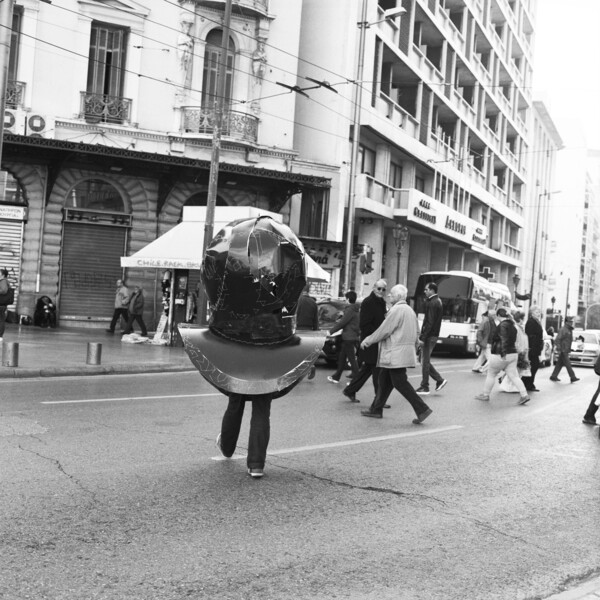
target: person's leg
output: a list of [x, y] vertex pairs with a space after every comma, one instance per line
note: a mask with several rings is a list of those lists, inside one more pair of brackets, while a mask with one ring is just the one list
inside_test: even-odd
[[475, 371], [480, 371], [484, 364], [486, 360], [487, 347], [481, 347], [479, 355], [473, 365], [472, 370]]
[[600, 394], [600, 379], [597, 388], [593, 396], [589, 405], [583, 418], [584, 422], [591, 423], [595, 423], [596, 421], [595, 415], [599, 407], [596, 403], [597, 398]]
[[116, 331], [115, 330], [115, 327], [120, 315], [120, 309], [115, 309], [113, 313], [112, 319], [108, 329], [112, 332]]
[[557, 361], [555, 365], [554, 369], [550, 377], [550, 379], [554, 379], [558, 378], [558, 375], [564, 365], [563, 358], [563, 353], [559, 351]]
[[124, 334], [128, 334], [132, 333], [133, 329], [133, 324], [135, 316], [136, 315], [129, 314], [129, 316], [126, 327], [125, 326]]
[[379, 382], [379, 374], [381, 370], [381, 368], [373, 365], [372, 378], [375, 395], [376, 396], [378, 392]]
[[484, 384], [484, 388], [483, 395], [489, 397], [497, 378], [499, 373], [504, 369], [505, 361], [501, 359], [499, 355], [491, 354], [488, 361], [488, 365], [486, 377], [486, 380]]
[[120, 310], [122, 320], [120, 324], [122, 328], [127, 324], [129, 318], [129, 314], [128, 309], [124, 308]]
[[422, 377], [420, 388], [425, 390], [429, 390], [429, 378], [431, 365], [430, 364], [430, 354], [431, 350], [427, 339], [421, 346], [421, 355]]
[[578, 379], [572, 367], [568, 353], [564, 353], [563, 361], [569, 376], [572, 381]]
[[270, 438], [270, 411], [272, 399], [270, 395], [252, 396], [252, 413], [250, 427], [248, 447], [247, 466], [250, 469], [263, 469], [265, 464], [267, 449]]
[[374, 366], [363, 362], [359, 368], [358, 373], [352, 379], [350, 383], [344, 390], [344, 394], [348, 395], [351, 394], [356, 394], [362, 387], [372, 373]]
[[428, 406], [416, 392], [408, 380], [405, 367], [396, 369], [390, 370], [390, 376], [394, 388], [398, 390], [403, 397], [410, 403], [415, 413], [419, 418], [430, 410]]
[[143, 315], [137, 315], [138, 319], [138, 324], [140, 325], [141, 331], [141, 335], [145, 337], [147, 337], [148, 333], [147, 328], [143, 319]]
[[4, 337], [6, 319], [7, 315], [7, 307], [5, 306], [0, 306], [0, 338]]
[[331, 376], [334, 380], [339, 381], [341, 377], [345, 367], [347, 358], [346, 354], [347, 348], [346, 343], [342, 340], [340, 343], [340, 351], [338, 357], [338, 363], [336, 372]]
[[444, 379], [437, 370], [431, 362], [431, 356], [434, 349], [437, 343], [438, 337], [429, 337], [426, 343], [428, 347], [429, 363], [429, 374], [434, 381], [439, 384], [444, 381]]
[[241, 426], [245, 405], [245, 400], [246, 396], [240, 394], [232, 393], [229, 396], [228, 406], [223, 416], [221, 428], [221, 435], [220, 446], [223, 454], [228, 457], [232, 456], [236, 448]]
[[392, 372], [388, 369], [383, 368], [379, 369], [378, 386], [378, 391], [370, 407], [370, 411], [381, 415], [383, 411], [383, 408], [387, 401], [393, 389], [393, 385], [390, 374]]
[[343, 342], [347, 345], [346, 354], [351, 367], [352, 377], [357, 376], [359, 369], [356, 353], [356, 342], [354, 341]]
[[522, 399], [528, 396], [527, 391], [518, 373], [517, 363], [518, 359], [518, 353], [514, 353], [512, 354], [507, 354], [504, 368], [506, 375], [513, 384], [517, 389]]

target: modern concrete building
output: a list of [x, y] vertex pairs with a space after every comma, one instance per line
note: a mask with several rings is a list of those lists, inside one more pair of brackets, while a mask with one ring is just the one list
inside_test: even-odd
[[[497, 281], [510, 284], [522, 261], [524, 210], [527, 197], [529, 120], [531, 105], [531, 50], [535, 2], [527, 0], [303, 0], [300, 46], [299, 81], [304, 88], [310, 80], [325, 81], [338, 93], [319, 88], [297, 95], [296, 147], [303, 157], [322, 163], [341, 166], [340, 184], [330, 189], [331, 238], [342, 244], [349, 230], [353, 233], [352, 256], [342, 261], [352, 265], [351, 274], [340, 273], [337, 280], [342, 288], [346, 280], [363, 295], [381, 274], [391, 282], [402, 281], [412, 290], [420, 273], [429, 270], [461, 269], [489, 274]], [[361, 274], [363, 248], [373, 248], [373, 272]], [[403, 245], [400, 227], [408, 228], [408, 238]], [[353, 139], [357, 145], [356, 161], [351, 150]]]
[[[131, 283], [142, 283], [155, 317], [161, 312], [160, 293], [162, 274], [153, 269], [121, 269], [119, 257], [133, 254], [178, 223], [184, 205], [206, 205], [218, 89], [216, 76], [227, 0], [189, 0], [150, 2], [131, 0], [67, 0], [53, 5], [32, 0], [15, 1], [2, 159], [8, 191], [0, 197], [0, 261], [11, 259], [11, 278], [18, 291], [16, 313], [31, 316], [36, 298], [46, 294], [57, 301], [60, 324], [105, 326], [113, 311], [115, 281], [124, 276]], [[232, 7], [226, 74], [217, 202], [218, 206], [251, 206], [279, 213], [319, 255], [320, 242], [328, 238], [337, 215], [328, 209], [330, 191], [339, 196], [338, 166], [298, 154], [295, 142], [296, 96], [279, 84], [296, 84], [302, 0], [235, 0]], [[197, 272], [189, 274], [188, 289], [194, 289]]]

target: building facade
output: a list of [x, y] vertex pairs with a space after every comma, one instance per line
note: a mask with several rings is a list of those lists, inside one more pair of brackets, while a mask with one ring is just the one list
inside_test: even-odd
[[[411, 294], [418, 276], [422, 271], [461, 269], [481, 273], [507, 284], [521, 267], [524, 213], [527, 196], [529, 122], [534, 1], [521, 0], [304, 0], [300, 44], [299, 81], [326, 81], [337, 93], [321, 88], [296, 95], [298, 106], [295, 138], [299, 154], [318, 162], [341, 165], [340, 187], [331, 190], [331, 211], [336, 213], [335, 229], [327, 233], [338, 242], [352, 229], [352, 274], [338, 273], [340, 289], [346, 280], [363, 296], [379, 276], [407, 284]], [[363, 248], [373, 248], [372, 273], [361, 273]], [[354, 135], [358, 146], [356, 161], [351, 153]], [[359, 85], [358, 102], [354, 100], [352, 89]], [[353, 196], [350, 179], [356, 175]], [[398, 16], [399, 6], [406, 11]]]
[[226, 65], [217, 199], [218, 206], [249, 206], [280, 213], [318, 255], [331, 227], [330, 194], [339, 187], [339, 168], [300, 156], [294, 142], [295, 96], [276, 83], [296, 83], [302, 0], [239, 0], [233, 3], [226, 54], [221, 49], [227, 0], [182, 0], [170, 2], [137, 2], [133, 0], [68, 0], [57, 5], [30, 0], [15, 1], [2, 156], [4, 194], [0, 198], [0, 259], [11, 262], [11, 277], [18, 293], [14, 312], [31, 316], [37, 297], [47, 295], [57, 302], [60, 324], [104, 326], [112, 313], [116, 280], [123, 277], [130, 283], [142, 284], [155, 317], [163, 310], [159, 299], [162, 274], [153, 269], [121, 269], [120, 257], [132, 254], [179, 223], [184, 205], [206, 205], [219, 94], [217, 73], [220, 63]]

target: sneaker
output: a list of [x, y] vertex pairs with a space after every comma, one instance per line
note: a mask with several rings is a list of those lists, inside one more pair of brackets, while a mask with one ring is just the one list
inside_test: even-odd
[[263, 477], [265, 471], [261, 468], [248, 468], [247, 473], [253, 478], [259, 478]]
[[349, 397], [350, 402], [356, 403], [360, 402], [356, 397], [354, 393], [347, 392], [346, 390], [343, 390], [343, 395], [345, 395], [348, 399]]
[[557, 377], [552, 377], [552, 375], [549, 379], [554, 382], [558, 382], [561, 380]]
[[331, 376], [328, 376], [327, 379], [330, 383], [338, 384], [339, 382], [340, 381], [335, 379]]
[[382, 419], [382, 414], [380, 413], [374, 412], [369, 409], [367, 409], [361, 411], [361, 415], [367, 417]]
[[597, 425], [597, 423], [595, 419], [585, 417], [582, 419], [582, 423], [590, 425]]
[[523, 396], [519, 399], [518, 403], [519, 405], [523, 405], [530, 401], [530, 397], [528, 396]]
[[571, 383], [575, 383], [574, 382], [580, 381], [580, 378], [574, 377], [576, 378], [572, 378], [571, 381]]
[[438, 391], [439, 391], [445, 387], [448, 382], [446, 381], [448, 380], [443, 379], [442, 381], [437, 383], [436, 386], [435, 390]]
[[430, 394], [430, 390], [429, 389], [422, 386], [420, 386], [416, 391], [418, 394], [423, 395], [428, 395]]
[[417, 418], [413, 419], [412, 423], [415, 424], [420, 424], [431, 415], [433, 411], [431, 409], [427, 409], [426, 411], [417, 416]]
[[314, 379], [316, 372], [316, 367], [313, 365], [310, 370], [308, 375], [307, 379], [310, 380]]
[[485, 394], [482, 393], [475, 396], [475, 400], [476, 399], [483, 401], [489, 401], [490, 397], [489, 395]]

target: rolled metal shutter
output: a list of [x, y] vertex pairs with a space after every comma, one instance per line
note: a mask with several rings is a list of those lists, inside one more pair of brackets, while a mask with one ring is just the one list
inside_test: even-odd
[[15, 311], [19, 288], [23, 233], [23, 222], [15, 220], [0, 220], [0, 266], [5, 268], [9, 271], [8, 278], [9, 282], [15, 293], [15, 303], [9, 306], [9, 310]]
[[122, 277], [122, 269], [120, 265], [120, 257], [124, 255], [127, 231], [125, 228], [90, 224], [64, 222], [61, 269], [61, 284], [59, 310], [61, 319], [68, 318], [104, 319], [111, 318], [114, 308], [116, 281]]

